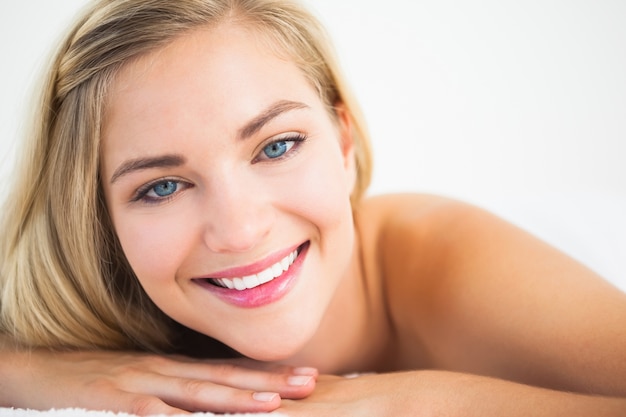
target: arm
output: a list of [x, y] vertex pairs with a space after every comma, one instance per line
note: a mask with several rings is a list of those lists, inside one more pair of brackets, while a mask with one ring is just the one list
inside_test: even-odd
[[311, 392], [315, 384], [315, 371], [310, 369], [296, 369], [285, 367], [274, 367], [270, 369], [257, 364], [234, 361], [202, 361], [179, 357], [167, 357], [140, 353], [95, 351], [91, 352], [56, 352], [40, 349], [32, 350], [14, 347], [7, 337], [0, 337], [0, 406], [4, 406], [44, 410], [54, 408], [83, 408], [97, 410], [107, 410], [140, 415], [167, 414], [180, 414], [189, 411], [234, 412], [268, 412], [280, 406], [281, 398], [302, 398]]
[[291, 417], [329, 417], [338, 415], [412, 417], [453, 416], [472, 417], [502, 416], [511, 417], [587, 417], [591, 416], [606, 417], [623, 417], [626, 412], [626, 399], [592, 396], [539, 388], [494, 378], [442, 371], [409, 371], [409, 372], [367, 375], [352, 379], [322, 376], [313, 395], [304, 400], [294, 401], [284, 401], [279, 411], [287, 413]]

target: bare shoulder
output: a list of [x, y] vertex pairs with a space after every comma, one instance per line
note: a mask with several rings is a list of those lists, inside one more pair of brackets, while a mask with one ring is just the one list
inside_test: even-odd
[[[490, 217], [474, 206], [440, 196], [417, 194], [396, 194], [378, 196], [365, 200], [357, 212], [357, 224], [361, 235], [366, 271], [381, 281], [391, 320], [404, 337], [407, 329], [418, 329], [421, 334], [427, 334], [427, 330], [419, 321], [426, 316], [431, 323], [441, 305], [449, 303], [450, 298], [443, 299], [459, 288], [452, 271], [460, 267], [459, 262], [465, 252], [476, 248], [476, 242], [468, 242], [468, 224], [481, 221], [485, 223], [490, 221], [480, 217]], [[474, 235], [469, 238], [478, 241], [479, 237]], [[483, 223], [481, 234], [485, 232]]]
[[[448, 304], [453, 291], [459, 291], [464, 281], [470, 280], [470, 264], [479, 261], [471, 252], [490, 252], [488, 245], [494, 242], [495, 229], [512, 227], [481, 209], [459, 201], [439, 196], [419, 194], [395, 194], [378, 196], [365, 200], [358, 212], [357, 220], [362, 237], [365, 259], [377, 261], [374, 270], [379, 271], [389, 300], [390, 312], [396, 323], [402, 325], [404, 320], [415, 323], [415, 316], [404, 314], [408, 309], [431, 317], [440, 304]], [[481, 268], [491, 268], [492, 262], [482, 262]], [[498, 241], [510, 233], [499, 232]], [[454, 273], [463, 269], [463, 274]]]
[[[388, 277], [405, 276], [409, 273], [414, 278], [416, 273], [421, 279], [401, 279], [398, 285], [425, 283], [430, 279], [436, 279], [450, 268], [458, 266], [458, 259], [453, 263], [446, 261], [451, 256], [459, 256], [464, 252], [476, 247], [476, 243], [485, 244], [489, 242], [482, 238], [490, 233], [490, 229], [512, 227], [494, 216], [479, 208], [459, 201], [439, 196], [422, 194], [395, 194], [372, 197], [364, 201], [357, 213], [357, 221], [366, 245], [373, 245], [369, 251], [376, 251], [375, 257], [379, 259]], [[480, 236], [470, 229], [480, 228]]]
[[[395, 195], [377, 197], [366, 201], [358, 217], [367, 258], [373, 258], [384, 289], [389, 319], [397, 332], [398, 356], [405, 366], [417, 365], [484, 374], [557, 388], [602, 393], [626, 393], [626, 355], [623, 348], [626, 344], [626, 296], [584, 266], [522, 230], [477, 207], [441, 197], [420, 195]], [[415, 351], [424, 357], [416, 361]]]

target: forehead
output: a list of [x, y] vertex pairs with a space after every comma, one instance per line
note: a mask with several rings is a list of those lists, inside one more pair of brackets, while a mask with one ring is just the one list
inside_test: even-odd
[[183, 134], [187, 123], [203, 121], [212, 129], [220, 129], [225, 133], [238, 128], [241, 122], [255, 115], [261, 109], [278, 100], [307, 101], [308, 105], [314, 106], [320, 101], [317, 93], [297, 66], [282, 54], [276, 54], [276, 48], [268, 48], [267, 36], [261, 36], [253, 29], [246, 29], [234, 24], [227, 23], [211, 28], [200, 28], [181, 36], [166, 46], [134, 61], [122, 68], [111, 86], [106, 108], [103, 133], [103, 147], [105, 151], [114, 142], [144, 135], [151, 132], [157, 136], [168, 130], [181, 129], [176, 133]]
[[[119, 105], [121, 100], [132, 94], [150, 91], [156, 94], [160, 92], [174, 92], [185, 89], [192, 90], [209, 81], [214, 81], [213, 94], [221, 93], [221, 89], [215, 87], [226, 84], [231, 80], [241, 84], [254, 81], [259, 76], [270, 77], [288, 72], [294, 73], [296, 66], [286, 53], [280, 53], [276, 43], [271, 41], [269, 35], [258, 30], [231, 23], [223, 23], [214, 27], [201, 27], [181, 35], [165, 46], [130, 62], [121, 68], [112, 84], [108, 102], [110, 106]], [[276, 88], [281, 84], [273, 84]]]

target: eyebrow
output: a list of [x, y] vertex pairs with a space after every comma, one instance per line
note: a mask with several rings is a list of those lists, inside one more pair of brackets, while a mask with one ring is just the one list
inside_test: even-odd
[[292, 110], [309, 108], [309, 106], [303, 103], [286, 100], [280, 100], [271, 105], [241, 128], [238, 133], [238, 138], [243, 140], [249, 138], [263, 128], [267, 123], [284, 113]]
[[186, 159], [182, 156], [173, 154], [171, 155], [166, 155], [155, 157], [137, 158], [126, 161], [116, 169], [111, 178], [110, 183], [112, 184], [121, 177], [135, 171], [137, 171], [154, 168], [166, 168], [182, 166], [186, 163]]
[[[280, 100], [271, 105], [243, 126], [238, 132], [237, 137], [242, 140], [247, 139], [259, 131], [272, 120], [284, 113], [293, 110], [310, 108], [304, 103], [287, 100]], [[110, 184], [116, 182], [119, 178], [132, 172], [154, 168], [167, 168], [183, 166], [186, 162], [186, 158], [180, 155], [172, 154], [155, 157], [137, 158], [126, 161], [117, 168], [111, 177]]]

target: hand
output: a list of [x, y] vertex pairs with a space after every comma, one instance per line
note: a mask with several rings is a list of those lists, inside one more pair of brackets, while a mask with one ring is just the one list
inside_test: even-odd
[[364, 416], [399, 416], [405, 414], [393, 412], [388, 406], [396, 399], [393, 388], [388, 392], [386, 383], [391, 381], [389, 376], [394, 375], [399, 376], [403, 374], [366, 374], [352, 378], [325, 375], [318, 377], [315, 391], [305, 399], [295, 401], [285, 400], [277, 412], [286, 414], [292, 417], [328, 417], [342, 415], [347, 415], [355, 417]]
[[54, 352], [43, 350], [16, 352], [3, 352], [0, 361], [0, 405], [41, 410], [76, 407], [97, 410], [107, 410], [140, 415], [157, 414], [183, 414], [187, 412], [206, 411], [221, 413], [240, 413], [267, 412], [277, 409], [281, 403], [281, 398], [296, 399], [304, 398], [313, 391], [318, 371], [310, 368], [295, 368], [262, 364], [247, 360], [195, 360], [178, 356], [161, 356], [137, 353], [96, 351], [92, 352]]

